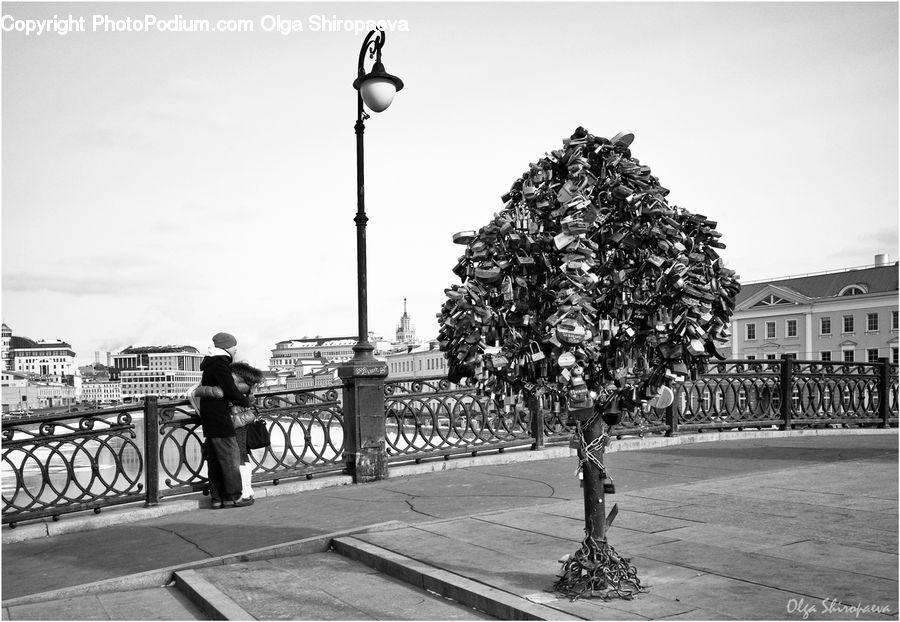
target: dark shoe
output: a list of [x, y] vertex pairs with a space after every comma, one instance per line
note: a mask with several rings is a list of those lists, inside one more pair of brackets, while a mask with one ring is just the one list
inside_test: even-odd
[[231, 502], [227, 504], [223, 504], [223, 507], [228, 508], [233, 508], [244, 507], [248, 506], [253, 505], [255, 499], [251, 498], [243, 499], [244, 498]]

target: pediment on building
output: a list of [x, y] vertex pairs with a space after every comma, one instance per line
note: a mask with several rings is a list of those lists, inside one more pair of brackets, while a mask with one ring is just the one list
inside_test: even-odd
[[857, 342], [847, 339], [849, 340], [845, 340], [838, 344], [841, 347], [847, 347], [851, 346], [855, 347], [859, 344]]
[[792, 289], [780, 286], [768, 285], [736, 307], [736, 311], [742, 311], [754, 308], [758, 309], [762, 309], [785, 306], [808, 304], [812, 301], [812, 299]]

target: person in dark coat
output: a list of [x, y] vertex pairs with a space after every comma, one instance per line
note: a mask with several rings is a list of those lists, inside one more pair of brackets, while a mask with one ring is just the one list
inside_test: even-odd
[[199, 401], [201, 422], [204, 436], [210, 494], [213, 508], [242, 507], [253, 504], [252, 500], [241, 498], [242, 482], [239, 467], [241, 461], [230, 410], [233, 404], [248, 407], [252, 404], [251, 400], [237, 388], [230, 366], [236, 352], [237, 341], [231, 334], [220, 332], [213, 336], [214, 347], [209, 349], [200, 366], [202, 372], [201, 386], [222, 388], [223, 398], [203, 397]]

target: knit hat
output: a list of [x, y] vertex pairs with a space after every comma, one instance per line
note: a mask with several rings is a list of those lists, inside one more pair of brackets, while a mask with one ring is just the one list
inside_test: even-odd
[[236, 338], [232, 335], [224, 332], [219, 332], [213, 336], [212, 340], [215, 347], [228, 350], [226, 349], [236, 346], [237, 344]]

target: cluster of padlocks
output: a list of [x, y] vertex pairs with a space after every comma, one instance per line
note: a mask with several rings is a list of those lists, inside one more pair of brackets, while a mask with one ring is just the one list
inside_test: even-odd
[[505, 207], [484, 228], [454, 234], [454, 241], [467, 247], [453, 271], [463, 281], [446, 289], [447, 299], [438, 315], [440, 348], [448, 354], [450, 381], [471, 379], [481, 391], [509, 405], [525, 394], [549, 394], [551, 401], [573, 410], [589, 411], [597, 400], [613, 424], [618, 413], [648, 406], [662, 407], [671, 401], [670, 385], [703, 368], [710, 356], [721, 357], [714, 343], [728, 339], [735, 294], [741, 289], [734, 271], [725, 268], [716, 249], [723, 248], [715, 222], [666, 202], [667, 189], [629, 152], [633, 134], [623, 133], [610, 139], [594, 136], [580, 127], [562, 146], [531, 165], [502, 198]]

